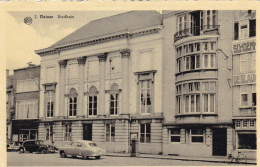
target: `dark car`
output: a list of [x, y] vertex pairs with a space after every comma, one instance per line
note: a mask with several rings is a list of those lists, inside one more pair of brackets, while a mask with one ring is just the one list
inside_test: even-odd
[[47, 145], [44, 145], [42, 140], [27, 140], [23, 142], [22, 146], [20, 146], [19, 151], [20, 153], [24, 153], [26, 151], [30, 152], [28, 153], [37, 152], [46, 153], [48, 150]]

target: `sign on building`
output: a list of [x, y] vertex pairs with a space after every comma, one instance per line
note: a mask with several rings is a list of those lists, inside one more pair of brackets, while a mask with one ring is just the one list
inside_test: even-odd
[[233, 42], [232, 45], [232, 50], [234, 55], [237, 54], [245, 53], [250, 52], [254, 52], [256, 49], [256, 44], [255, 39], [248, 39], [250, 40], [237, 41]]
[[249, 74], [244, 74], [234, 75], [233, 78], [233, 85], [242, 85], [251, 84], [255, 84], [256, 82], [256, 75], [255, 73], [251, 73]]

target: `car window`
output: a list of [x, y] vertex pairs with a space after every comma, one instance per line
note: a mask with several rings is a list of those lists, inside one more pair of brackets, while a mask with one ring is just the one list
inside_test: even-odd
[[90, 143], [88, 144], [92, 147], [96, 147], [98, 145], [95, 143]]
[[81, 143], [77, 142], [73, 142], [71, 145], [74, 147], [81, 147]]

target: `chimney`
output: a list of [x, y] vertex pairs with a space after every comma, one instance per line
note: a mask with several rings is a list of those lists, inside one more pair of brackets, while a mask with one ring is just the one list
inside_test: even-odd
[[9, 74], [10, 70], [8, 69], [6, 69], [6, 77], [10, 75]]

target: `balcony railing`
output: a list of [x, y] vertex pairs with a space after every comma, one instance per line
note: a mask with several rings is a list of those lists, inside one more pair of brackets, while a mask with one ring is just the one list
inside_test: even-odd
[[190, 36], [197, 36], [205, 34], [216, 34], [218, 33], [219, 25], [206, 25], [202, 26], [196, 26], [191, 28], [187, 28], [177, 32], [177, 33], [174, 34], [174, 42], [175, 42], [183, 38]]

